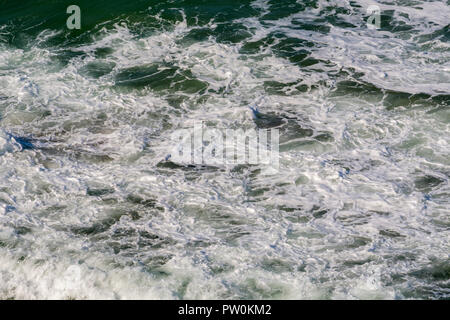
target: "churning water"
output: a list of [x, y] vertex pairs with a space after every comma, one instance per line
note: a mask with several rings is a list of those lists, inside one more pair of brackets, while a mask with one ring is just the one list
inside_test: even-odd
[[[0, 1], [0, 298], [123, 299], [141, 298], [158, 299], [363, 299], [450, 298], [450, 156], [450, 2], [421, 0], [309, 0], [259, 0], [253, 1], [209, 0], [135, 1], [121, 0], [77, 1], [81, 11], [81, 30], [66, 27], [68, 1]], [[174, 147], [173, 132], [191, 128], [197, 120], [212, 128], [243, 130], [274, 127], [279, 130], [279, 170], [266, 170], [262, 165], [208, 166], [181, 164], [167, 156]], [[251, 105], [257, 106], [263, 120], [252, 115]], [[375, 5], [380, 11], [367, 11]]]

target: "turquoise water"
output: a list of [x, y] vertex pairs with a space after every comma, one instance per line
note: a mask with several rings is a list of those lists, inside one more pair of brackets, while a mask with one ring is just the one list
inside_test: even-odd
[[[393, 0], [243, 1], [7, 1], [0, 1], [0, 299], [446, 299], [450, 298], [449, 229], [450, 24], [450, 1]], [[178, 146], [171, 137], [177, 130], [190, 128], [200, 120], [210, 128], [244, 129], [278, 128], [280, 135], [279, 171], [273, 172], [261, 165], [203, 166], [184, 164], [167, 156]], [[74, 3], [81, 8], [81, 29], [68, 30], [66, 8]], [[368, 28], [370, 5], [380, 8], [380, 28]], [[248, 108], [257, 105], [258, 115]]]

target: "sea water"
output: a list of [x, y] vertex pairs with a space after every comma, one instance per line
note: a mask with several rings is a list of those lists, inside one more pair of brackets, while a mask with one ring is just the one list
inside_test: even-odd
[[[80, 29], [68, 27], [70, 1], [7, 1], [0, 1], [0, 299], [448, 299], [450, 295], [450, 187], [450, 108], [450, 1], [413, 0], [310, 0], [267, 0], [77, 1], [80, 11]], [[245, 164], [210, 166], [180, 163], [169, 156], [177, 146], [171, 137], [179, 130], [189, 130], [199, 121], [211, 128], [239, 130], [270, 128], [279, 130], [279, 160], [276, 170], [265, 170], [263, 165]], [[261, 123], [249, 106], [253, 106], [269, 120]]]

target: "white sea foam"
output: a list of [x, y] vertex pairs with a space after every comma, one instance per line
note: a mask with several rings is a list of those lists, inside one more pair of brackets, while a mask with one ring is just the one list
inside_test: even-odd
[[[382, 91], [379, 97], [364, 93], [331, 96], [334, 82], [326, 73], [300, 67], [273, 53], [269, 45], [260, 55], [244, 57], [239, 51], [244, 43], [226, 44], [210, 39], [185, 47], [179, 42], [191, 29], [184, 20], [169, 31], [136, 38], [125, 25], [117, 25], [90, 45], [72, 48], [87, 55], [58, 65], [53, 59], [59, 52], [34, 46], [27, 53], [4, 46], [0, 52], [0, 98], [1, 126], [11, 132], [33, 136], [37, 141], [34, 150], [25, 150], [7, 131], [0, 130], [0, 298], [127, 299], [300, 298], [391, 299], [400, 297], [407, 286], [424, 284], [410, 278], [399, 286], [390, 282], [393, 275], [404, 275], [436, 261], [446, 261], [449, 252], [448, 221], [448, 116], [445, 110], [425, 105], [387, 110]], [[402, 39], [387, 31], [351, 30], [332, 26], [327, 34], [293, 28], [292, 19], [313, 19], [321, 8], [262, 24], [257, 17], [239, 20], [245, 25], [257, 27], [251, 40], [258, 41], [277, 29], [294, 38], [301, 38], [321, 44], [311, 49], [313, 57], [332, 63], [320, 62], [316, 68], [326, 70], [353, 69], [364, 73], [363, 80], [379, 88], [415, 93], [448, 93], [448, 62], [445, 43], [438, 40], [427, 53], [414, 50], [415, 39]], [[158, 167], [174, 147], [170, 139], [175, 130], [192, 128], [196, 120], [221, 128], [256, 128], [247, 105], [260, 100], [260, 112], [296, 118], [294, 122], [317, 133], [328, 132], [334, 139], [330, 142], [319, 141], [310, 136], [295, 137], [281, 142], [280, 169], [276, 174], [258, 174], [257, 167], [192, 170], [181, 162], [176, 170]], [[115, 77], [122, 69], [154, 63], [170, 63], [187, 70], [215, 91], [225, 88], [223, 93], [196, 104], [199, 94], [183, 93], [187, 98], [174, 107], [165, 97], [144, 88], [140, 94], [113, 89]], [[409, 23], [421, 34], [441, 29], [448, 22], [448, 5], [427, 1], [422, 10], [396, 5], [379, 4], [382, 10], [392, 9], [409, 14]], [[96, 60], [95, 50], [106, 46], [114, 50], [104, 60], [115, 64], [110, 73], [94, 80], [82, 74], [83, 67]], [[307, 94], [281, 95], [265, 92], [265, 81], [306, 84], [311, 89]], [[442, 182], [429, 190], [415, 188], [416, 178], [432, 176]], [[344, 20], [359, 25], [369, 1], [357, 1], [363, 6]], [[254, 2], [262, 14], [271, 8], [268, 1]], [[39, 44], [52, 35], [44, 33], [38, 40]], [[346, 1], [335, 1], [336, 5], [349, 6]], [[433, 20], [434, 26], [424, 23]]]
[[21, 147], [19, 143], [17, 143], [15, 139], [9, 134], [2, 130], [0, 130], [0, 156], [5, 155], [3, 154], [15, 152], [21, 150]]

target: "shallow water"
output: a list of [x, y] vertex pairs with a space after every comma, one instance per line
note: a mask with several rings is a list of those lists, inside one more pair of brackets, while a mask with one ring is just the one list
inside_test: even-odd
[[[450, 1], [324, 1], [226, 1], [174, 0], [169, 2], [112, 0], [108, 1], [80, 1], [82, 29], [69, 31], [66, 27], [68, 1], [0, 1], [0, 298], [22, 299], [378, 299], [446, 299], [450, 298], [449, 211], [450, 33], [449, 29]], [[280, 131], [280, 168], [275, 174], [258, 165], [202, 167], [164, 161], [174, 147], [171, 134], [202, 120], [210, 127], [241, 129], [276, 126]], [[366, 24], [370, 4], [381, 8], [381, 29], [369, 29]], [[266, 120], [255, 120], [248, 106], [257, 103]]]

